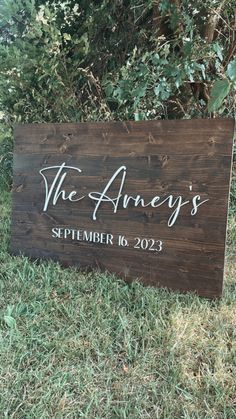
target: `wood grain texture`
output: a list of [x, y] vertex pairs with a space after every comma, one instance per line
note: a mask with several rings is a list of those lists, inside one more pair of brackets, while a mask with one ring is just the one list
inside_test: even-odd
[[[55, 260], [66, 266], [72, 265], [96, 267], [116, 273], [127, 280], [138, 279], [147, 284], [166, 287], [186, 292], [190, 290], [206, 297], [218, 297], [222, 293], [226, 231], [234, 121], [229, 119], [193, 120], [56, 124], [32, 124], [15, 127], [14, 168], [11, 250], [14, 255], [24, 254], [32, 258], [46, 258]], [[81, 169], [79, 174], [74, 170], [68, 170], [61, 188], [68, 194], [74, 190], [84, 199], [74, 202], [59, 198], [55, 206], [50, 200], [47, 210], [43, 210], [45, 199], [45, 182], [39, 171], [44, 168], [63, 164]], [[124, 193], [130, 196], [141, 195], [147, 204], [157, 195], [163, 199], [171, 195], [191, 201], [197, 195], [207, 202], [199, 207], [196, 215], [192, 216], [190, 203], [183, 206], [173, 226], [167, 227], [172, 208], [164, 204], [157, 207], [134, 205], [131, 200], [126, 209], [121, 206]], [[87, 194], [95, 191], [101, 193], [117, 169], [125, 165], [127, 172], [121, 197], [116, 214], [112, 202], [103, 202], [98, 210], [96, 220], [91, 219], [96, 203]], [[73, 238], [72, 233], [66, 238], [53, 238], [52, 228], [66, 229], [80, 231], [81, 237], [86, 232], [104, 233], [101, 244]], [[162, 241], [163, 247], [160, 252], [134, 248], [137, 238]], [[121, 176], [117, 176], [108, 192], [110, 197], [116, 197], [120, 189]], [[55, 177], [56, 169], [46, 172], [49, 189]], [[118, 235], [124, 236], [129, 246], [123, 247], [118, 245]], [[113, 236], [113, 244], [105, 242], [108, 234]]]

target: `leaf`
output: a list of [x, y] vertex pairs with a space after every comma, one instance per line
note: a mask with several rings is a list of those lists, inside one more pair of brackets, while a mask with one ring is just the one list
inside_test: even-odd
[[228, 94], [230, 90], [230, 83], [228, 79], [225, 79], [221, 80], [216, 80], [211, 90], [210, 99], [208, 103], [208, 110], [209, 112], [213, 112], [219, 109], [222, 104], [224, 99]]
[[70, 34], [66, 33], [65, 34], [64, 32], [63, 37], [65, 41], [70, 41], [72, 39]]
[[156, 96], [159, 96], [160, 90], [160, 85], [156, 85], [158, 86], [155, 86], [154, 91]]
[[114, 85], [113, 87], [112, 83], [108, 82], [104, 85], [106, 96], [110, 98], [112, 96], [114, 89]]
[[9, 315], [5, 315], [4, 318], [5, 323], [6, 323], [9, 328], [14, 328], [16, 326], [16, 322], [14, 318], [13, 317]]
[[222, 47], [218, 44], [220, 43], [216, 43], [215, 45], [214, 43], [212, 47], [213, 49], [216, 53], [220, 61], [222, 62], [223, 60]]
[[146, 119], [146, 116], [144, 112], [142, 111], [137, 111], [135, 112], [134, 113], [134, 117], [135, 121], [141, 121]]
[[133, 91], [133, 93], [132, 91], [134, 97], [140, 98], [144, 96], [146, 92], [146, 88], [147, 86], [145, 85], [143, 86], [139, 86], [135, 89]]
[[233, 81], [236, 81], [236, 57], [235, 59], [231, 61], [228, 65], [227, 70], [227, 74], [229, 78]]
[[135, 112], [134, 115], [135, 122], [136, 121], [140, 121], [140, 116], [139, 112]]

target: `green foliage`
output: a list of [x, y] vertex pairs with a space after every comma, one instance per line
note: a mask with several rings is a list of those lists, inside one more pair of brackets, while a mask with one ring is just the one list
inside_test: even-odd
[[9, 189], [12, 179], [12, 162], [13, 158], [12, 147], [12, 135], [11, 130], [7, 130], [5, 125], [4, 125], [0, 123], [0, 192], [4, 189]]
[[[235, 62], [229, 54], [233, 38], [232, 28], [234, 15], [233, 0], [228, 1], [221, 11], [219, 1], [207, 1], [203, 7], [201, 0], [179, 2], [164, 0], [157, 4], [153, 1], [129, 0], [123, 2], [95, 1], [55, 1], [51, 2], [29, 0], [25, 1], [3, 0], [1, 4], [0, 25], [1, 42], [0, 47], [0, 107], [7, 123], [24, 122], [73, 121], [107, 119], [189, 118], [210, 116], [208, 112], [218, 110], [219, 114], [234, 115]], [[206, 35], [213, 9], [213, 15], [220, 23], [227, 21], [228, 25], [216, 32], [212, 41]], [[230, 87], [223, 81], [221, 90], [217, 81], [217, 97], [208, 104], [209, 93], [212, 85], [218, 78], [229, 79]], [[214, 98], [215, 83], [212, 92]]]

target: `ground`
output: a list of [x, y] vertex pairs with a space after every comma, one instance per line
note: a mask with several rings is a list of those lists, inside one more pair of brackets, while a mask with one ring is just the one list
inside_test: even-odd
[[236, 270], [233, 245], [235, 234], [233, 217], [230, 221], [229, 240], [231, 244], [227, 251], [227, 258], [224, 294], [222, 299], [212, 301], [189, 294], [183, 295], [163, 289], [156, 289], [136, 283], [130, 285], [110, 275], [98, 272], [84, 273], [74, 268], [64, 269], [55, 263], [44, 262], [37, 264], [24, 257], [11, 257], [8, 252], [9, 241], [10, 197], [9, 192], [2, 192], [0, 199], [0, 371], [0, 417], [13, 418], [132, 418], [160, 418], [227, 419], [236, 417], [236, 394], [235, 390], [236, 362]]

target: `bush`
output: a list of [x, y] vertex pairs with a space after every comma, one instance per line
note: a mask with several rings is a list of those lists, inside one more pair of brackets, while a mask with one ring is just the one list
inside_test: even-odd
[[12, 147], [13, 149], [12, 142], [12, 138], [11, 131], [6, 129], [6, 126], [0, 124], [0, 191], [4, 189], [8, 189], [11, 187], [12, 179], [12, 168], [13, 156]]
[[216, 0], [196, 1], [177, 1], [162, 0], [158, 2], [134, 0], [111, 2], [107, 0], [97, 1], [81, 1], [79, 7], [76, 1], [51, 2], [28, 0], [4, 0], [0, 20], [1, 43], [0, 50], [0, 83], [1, 99], [0, 106], [8, 123], [19, 122], [78, 121], [85, 120], [172, 118], [208, 117], [213, 115], [208, 110], [215, 112], [214, 116], [221, 115], [234, 116], [234, 93], [236, 86], [236, 60], [234, 56], [234, 0], [224, 2]]

